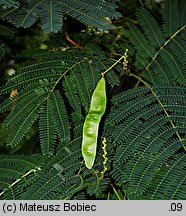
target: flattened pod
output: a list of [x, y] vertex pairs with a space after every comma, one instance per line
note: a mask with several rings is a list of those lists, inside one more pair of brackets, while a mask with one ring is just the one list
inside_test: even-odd
[[106, 85], [104, 77], [102, 77], [99, 81], [92, 95], [90, 106], [90, 108], [87, 116], [86, 117], [83, 128], [82, 152], [83, 157], [85, 161], [85, 164], [88, 169], [91, 169], [94, 163], [95, 157], [96, 157], [97, 141], [99, 125], [102, 116], [105, 112], [106, 108]]

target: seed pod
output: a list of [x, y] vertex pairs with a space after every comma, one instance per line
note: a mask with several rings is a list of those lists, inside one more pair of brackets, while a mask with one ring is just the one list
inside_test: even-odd
[[86, 167], [89, 169], [91, 169], [94, 163], [95, 157], [96, 157], [97, 141], [99, 125], [102, 116], [105, 112], [106, 108], [106, 85], [104, 77], [102, 77], [99, 81], [92, 95], [89, 112], [88, 113], [85, 120], [83, 128], [82, 152], [82, 154], [84, 158]]

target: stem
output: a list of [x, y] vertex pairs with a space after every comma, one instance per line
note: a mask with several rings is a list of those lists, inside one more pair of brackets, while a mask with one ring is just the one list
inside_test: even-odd
[[111, 184], [111, 186], [118, 199], [118, 200], [122, 200], [118, 193], [113, 184]]
[[[30, 174], [34, 172], [34, 173], [39, 170], [40, 170], [40, 167], [35, 168], [37, 169], [32, 169], [26, 173], [22, 175], [22, 177], [18, 179], [8, 186], [8, 188], [13, 189], [11, 188], [15, 185], [24, 178], [28, 176]], [[1, 197], [5, 192], [5, 190], [1, 192], [0, 195]]]
[[139, 79], [135, 86], [136, 89], [141, 81]]
[[102, 73], [101, 74], [102, 77], [104, 77], [104, 75], [116, 65], [125, 57], [123, 56], [121, 57], [120, 58], [120, 59], [115, 62], [115, 63]]
[[107, 196], [107, 200], [110, 200], [110, 191], [109, 191]]
[[63, 77], [72, 69], [76, 66], [86, 60], [84, 59], [76, 63], [66, 70], [58, 79], [55, 83], [55, 84], [51, 90], [51, 92], [53, 92], [56, 86]]

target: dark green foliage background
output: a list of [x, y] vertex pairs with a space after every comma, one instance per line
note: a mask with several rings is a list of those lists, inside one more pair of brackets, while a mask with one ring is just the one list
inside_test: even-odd
[[[13, 0], [0, 0], [0, 131], [0, 199], [146, 199], [186, 199], [186, 193], [186, 83], [186, 2], [182, 0], [165, 0], [163, 4], [150, 0], [137, 0], [133, 1], [125, 0], [109, 0], [105, 1], [97, 0], [35, 0], [31, 1]], [[82, 132], [82, 127], [89, 108], [91, 96], [103, 72], [110, 68], [105, 77], [107, 85], [107, 108], [101, 122], [99, 130], [97, 155], [93, 168], [89, 170], [85, 167], [81, 152]], [[108, 158], [104, 175], [101, 174], [105, 167], [103, 153]], [[15, 69], [15, 75], [8, 76], [9, 69]], [[74, 41], [80, 45], [75, 45], [67, 39], [67, 35]], [[10, 97], [12, 90], [17, 90], [18, 94]], [[106, 137], [106, 149], [103, 151], [103, 141]], [[126, 60], [124, 53], [128, 55]], [[122, 59], [115, 64], [120, 57]]]

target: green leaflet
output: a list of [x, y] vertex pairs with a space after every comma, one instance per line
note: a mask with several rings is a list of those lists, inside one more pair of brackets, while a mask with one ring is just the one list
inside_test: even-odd
[[16, 27], [20, 27], [27, 28], [33, 25], [39, 18], [41, 23], [41, 27], [43, 31], [47, 33], [50, 32], [54, 32], [56, 33], [60, 31], [63, 25], [64, 15], [68, 15], [86, 25], [92, 26], [96, 28], [106, 30], [114, 28], [114, 25], [104, 18], [107, 17], [113, 19], [120, 17], [122, 15], [116, 11], [117, 7], [118, 7], [116, 3], [107, 2], [98, 0], [69, 0], [47, 1], [42, 0], [26, 1], [22, 1], [21, 5], [18, 1], [7, 0], [0, 0], [0, 5], [5, 5], [8, 7], [14, 7], [6, 9], [1, 9], [1, 13], [0, 18], [5, 18], [11, 22], [15, 23]]
[[102, 77], [98, 83], [93, 93], [91, 100], [90, 108], [87, 116], [86, 117], [83, 128], [83, 133], [82, 150], [82, 154], [84, 158], [86, 167], [89, 169], [91, 169], [94, 163], [95, 158], [96, 154], [97, 142], [98, 133], [99, 125], [102, 115], [105, 113], [106, 107], [106, 85], [104, 77]]

